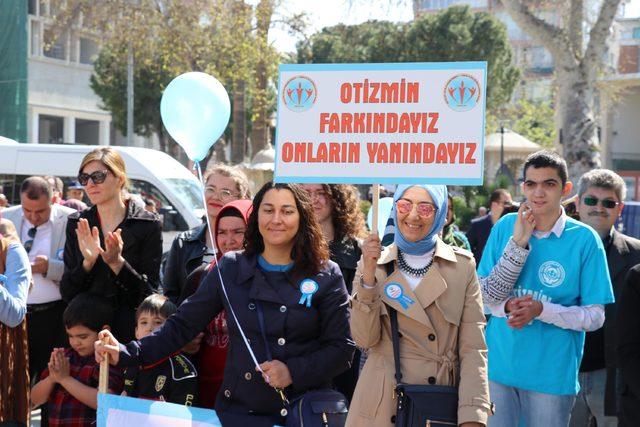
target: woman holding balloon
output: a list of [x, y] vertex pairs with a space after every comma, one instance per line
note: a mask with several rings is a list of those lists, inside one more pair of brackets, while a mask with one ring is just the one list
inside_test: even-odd
[[215, 408], [223, 425], [271, 426], [282, 424], [291, 409], [283, 400], [279, 390], [292, 402], [311, 390], [330, 387], [332, 378], [349, 368], [355, 347], [349, 333], [348, 294], [338, 266], [330, 260], [326, 243], [307, 194], [298, 185], [266, 183], [255, 197], [248, 222], [245, 253], [231, 252], [223, 256], [217, 266], [212, 269], [194, 295], [186, 300], [175, 315], [170, 317], [159, 331], [141, 340], [122, 345], [106, 330], [99, 335], [108, 342], [96, 341], [96, 360], [101, 361], [107, 353], [110, 361], [120, 366], [149, 365], [181, 348], [201, 330], [224, 308], [228, 316], [229, 350], [222, 386], [217, 396]]

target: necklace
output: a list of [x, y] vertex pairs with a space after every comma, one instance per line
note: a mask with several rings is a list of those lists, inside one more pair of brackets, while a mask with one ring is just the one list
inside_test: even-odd
[[403, 253], [398, 249], [398, 267], [404, 272], [412, 276], [417, 277], [422, 277], [427, 273], [431, 266], [433, 262], [433, 256], [426, 265], [420, 268], [415, 268], [410, 266], [405, 259]]

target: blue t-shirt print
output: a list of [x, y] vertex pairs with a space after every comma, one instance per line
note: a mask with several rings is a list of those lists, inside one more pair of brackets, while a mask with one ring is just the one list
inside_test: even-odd
[[[532, 237], [529, 242], [530, 253], [514, 288], [514, 296], [532, 295], [535, 300], [568, 306], [612, 303], [614, 299], [603, 245], [595, 231], [579, 221], [568, 218], [560, 238], [553, 234], [543, 239]], [[493, 316], [489, 321], [486, 334], [489, 353], [489, 377], [491, 381], [527, 390], [558, 395], [574, 395], [579, 389], [577, 374], [583, 352], [585, 333], [560, 328], [554, 325], [536, 320], [519, 330], [507, 326], [507, 319]], [[500, 257], [512, 234], [517, 214], [508, 214], [495, 224], [488, 240], [478, 271], [479, 276], [486, 278]]]

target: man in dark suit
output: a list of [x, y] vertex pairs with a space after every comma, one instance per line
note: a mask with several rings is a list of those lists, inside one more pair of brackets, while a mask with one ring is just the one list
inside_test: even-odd
[[490, 196], [490, 212], [486, 215], [476, 219], [472, 220], [470, 227], [467, 233], [467, 237], [471, 246], [477, 265], [479, 265], [485, 245], [488, 239], [493, 226], [501, 217], [503, 213], [505, 205], [512, 205], [512, 198], [509, 192], [505, 189], [495, 189]]
[[606, 251], [610, 277], [613, 286], [616, 303], [605, 305], [605, 322], [603, 328], [586, 334], [584, 354], [580, 368], [579, 378], [581, 389], [576, 399], [570, 423], [572, 427], [591, 425], [595, 419], [598, 427], [617, 426], [617, 387], [616, 337], [616, 312], [625, 278], [630, 268], [640, 262], [640, 240], [625, 235], [616, 230], [614, 226], [622, 211], [626, 194], [626, 188], [624, 180], [612, 171], [604, 169], [596, 169], [584, 174], [579, 181], [578, 190], [577, 211], [581, 221], [591, 226], [601, 236]]
[[623, 288], [618, 306], [618, 316], [616, 320], [616, 336], [618, 365], [623, 384], [623, 390], [619, 397], [618, 416], [620, 427], [632, 427], [640, 424], [640, 362], [640, 317], [637, 312], [640, 305], [640, 263], [630, 270]]

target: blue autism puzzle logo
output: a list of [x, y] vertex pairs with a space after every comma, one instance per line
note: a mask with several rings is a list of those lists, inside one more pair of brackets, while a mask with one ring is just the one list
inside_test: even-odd
[[564, 282], [565, 276], [565, 271], [561, 264], [555, 261], [546, 261], [540, 266], [538, 276], [539, 274], [539, 279], [543, 285], [549, 287], [554, 288], [560, 286]]
[[473, 76], [466, 74], [460, 74], [451, 78], [444, 87], [444, 96], [446, 104], [453, 110], [459, 112], [464, 112], [473, 109], [477, 104], [480, 98], [480, 86], [478, 82]]
[[315, 104], [317, 97], [317, 89], [315, 83], [307, 77], [303, 76], [295, 76], [287, 81], [283, 88], [282, 96], [285, 104], [291, 111], [298, 112], [303, 112], [308, 110]]

